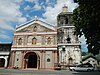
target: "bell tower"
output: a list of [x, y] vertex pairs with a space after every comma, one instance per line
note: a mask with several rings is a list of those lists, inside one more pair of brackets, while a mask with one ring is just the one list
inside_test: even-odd
[[74, 25], [73, 27], [72, 18], [72, 12], [68, 12], [68, 8], [65, 4], [62, 9], [62, 11], [59, 15], [58, 13], [57, 20], [57, 41], [58, 45], [59, 57], [59, 62], [61, 66], [65, 66], [63, 65], [68, 66], [75, 65], [79, 64], [81, 60], [81, 56], [80, 43], [78, 39], [78, 36], [74, 35], [75, 27]]

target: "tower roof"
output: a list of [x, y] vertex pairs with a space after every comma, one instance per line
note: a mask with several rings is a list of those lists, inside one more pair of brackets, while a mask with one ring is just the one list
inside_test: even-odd
[[68, 8], [64, 3], [63, 9], [62, 7], [62, 12], [68, 12]]
[[64, 6], [62, 8], [62, 12], [57, 15], [59, 16], [63, 16], [73, 14], [72, 12], [68, 12], [68, 8], [64, 3]]
[[64, 3], [63, 9], [64, 8], [68, 8]]

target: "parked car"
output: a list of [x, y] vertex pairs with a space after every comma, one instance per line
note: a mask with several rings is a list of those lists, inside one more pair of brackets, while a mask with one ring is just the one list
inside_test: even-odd
[[69, 67], [70, 71], [74, 71], [74, 68], [78, 66], [71, 66]]
[[81, 64], [83, 65], [73, 66], [69, 68], [71, 71], [90, 71], [88, 72], [93, 71], [94, 71], [94, 67], [91, 65]]

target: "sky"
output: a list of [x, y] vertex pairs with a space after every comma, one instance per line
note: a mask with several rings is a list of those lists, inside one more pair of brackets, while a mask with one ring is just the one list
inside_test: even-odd
[[[73, 12], [74, 9], [78, 7], [78, 4], [73, 2], [73, 0], [0, 0], [0, 42], [2, 43], [7, 42], [5, 43], [12, 42], [13, 40], [13, 35], [16, 28], [16, 26], [17, 26], [33, 19], [34, 19], [34, 16], [36, 16], [41, 20], [55, 26], [56, 24], [56, 18], [58, 14], [62, 11], [62, 8], [65, 4], [68, 8], [68, 11], [71, 12]], [[85, 40], [84, 36], [83, 35], [80, 39], [82, 47], [83, 52], [84, 51], [87, 51]]]

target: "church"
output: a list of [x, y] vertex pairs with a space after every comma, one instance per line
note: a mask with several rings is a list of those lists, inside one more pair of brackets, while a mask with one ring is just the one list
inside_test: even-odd
[[13, 68], [30, 69], [54, 69], [54, 63], [57, 63], [58, 59], [57, 61], [57, 32], [55, 27], [48, 24], [36, 18], [35, 19], [24, 24], [17, 27], [16, 28], [16, 32], [15, 30], [14, 36], [13, 43], [10, 56], [10, 61], [9, 68]]
[[15, 30], [14, 35], [13, 42], [11, 50], [10, 55], [9, 65], [8, 68], [12, 68], [27, 69], [37, 69], [35, 70], [44, 69], [53, 69], [55, 68], [55, 64], [59, 64], [61, 66], [66, 66], [79, 64], [81, 60], [81, 56], [80, 43], [78, 40], [78, 38], [75, 34], [74, 36], [74, 31], [75, 27], [73, 25], [71, 21], [72, 12], [68, 12], [67, 9], [68, 9], [67, 6], [65, 6], [62, 8], [62, 12], [57, 16], [57, 27], [53, 25], [51, 25], [38, 19], [36, 16], [35, 19], [20, 25], [16, 27], [16, 32]]

